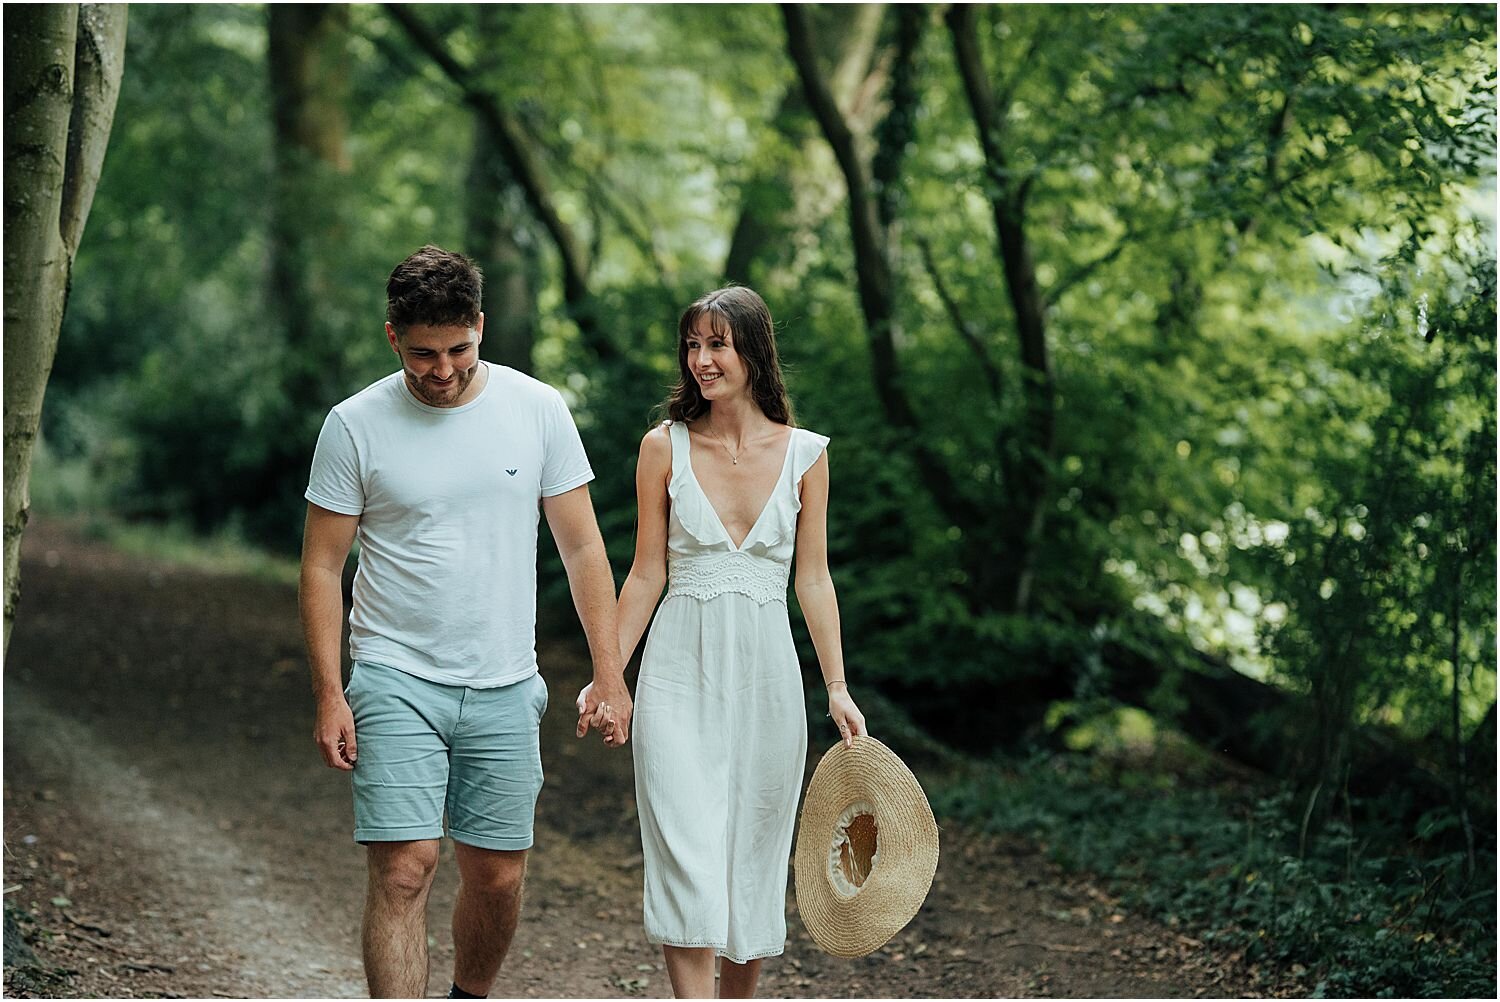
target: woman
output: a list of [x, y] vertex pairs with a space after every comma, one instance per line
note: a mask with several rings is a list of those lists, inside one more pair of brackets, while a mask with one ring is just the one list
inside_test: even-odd
[[[807, 730], [800, 670], [787, 615], [786, 588], [795, 552], [795, 588], [821, 665], [831, 716], [846, 744], [865, 731], [864, 718], [849, 695], [842, 657], [837, 600], [826, 562], [826, 511], [829, 488], [826, 437], [795, 428], [777, 357], [772, 319], [762, 298], [748, 288], [730, 287], [707, 294], [687, 309], [679, 322], [679, 382], [664, 406], [669, 420], [645, 434], [636, 473], [639, 513], [635, 559], [619, 598], [620, 647], [627, 661], [645, 630], [665, 584], [668, 590], [651, 627], [636, 688], [634, 762], [645, 866], [644, 916], [648, 939], [661, 945], [676, 997], [713, 998], [715, 956], [720, 957], [719, 996], [748, 998], [754, 994], [762, 959], [784, 951], [786, 875], [806, 754]], [[595, 721], [611, 744], [619, 740], [601, 707]]]

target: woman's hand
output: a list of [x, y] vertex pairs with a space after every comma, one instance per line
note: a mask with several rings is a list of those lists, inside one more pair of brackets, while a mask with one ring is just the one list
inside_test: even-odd
[[854, 735], [867, 735], [865, 718], [849, 694], [846, 683], [836, 682], [829, 688], [829, 714], [837, 727], [846, 747], [852, 747]]
[[591, 728], [600, 732], [606, 745], [612, 747], [621, 747], [628, 741], [630, 720], [633, 712], [633, 702], [622, 681], [614, 695], [610, 696], [607, 691], [597, 691], [592, 681], [581, 690], [575, 702], [579, 715], [575, 733], [577, 737], [583, 738]]
[[575, 702], [579, 714], [579, 718], [576, 729], [576, 736], [580, 738], [584, 737], [590, 729], [602, 730], [604, 726], [606, 717], [605, 708], [602, 702], [596, 704], [591, 713], [588, 707], [594, 687], [592, 681], [581, 690]]

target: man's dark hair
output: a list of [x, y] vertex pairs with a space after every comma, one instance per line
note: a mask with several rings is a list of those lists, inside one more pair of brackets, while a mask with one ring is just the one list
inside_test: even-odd
[[387, 320], [400, 336], [412, 325], [448, 326], [459, 325], [472, 326], [477, 323], [481, 310], [483, 279], [480, 271], [467, 257], [429, 244], [412, 254], [393, 270], [387, 284]]

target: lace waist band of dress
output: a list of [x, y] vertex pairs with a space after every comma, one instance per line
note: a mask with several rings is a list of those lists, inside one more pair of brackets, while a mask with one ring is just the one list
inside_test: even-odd
[[774, 602], [785, 603], [788, 580], [788, 566], [777, 561], [756, 557], [740, 552], [674, 558], [669, 561], [669, 582], [666, 596], [682, 595], [706, 601], [727, 593], [744, 594], [762, 605]]

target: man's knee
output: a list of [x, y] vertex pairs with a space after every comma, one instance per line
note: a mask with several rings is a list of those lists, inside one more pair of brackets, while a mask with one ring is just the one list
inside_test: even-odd
[[369, 845], [369, 866], [371, 886], [387, 897], [399, 900], [418, 900], [425, 896], [432, 883], [438, 860], [438, 844], [434, 841], [373, 844]]
[[459, 859], [461, 880], [465, 890], [487, 897], [504, 899], [517, 896], [521, 893], [526, 869], [526, 853], [522, 851], [506, 851], [482, 850], [472, 847], [460, 846]]

